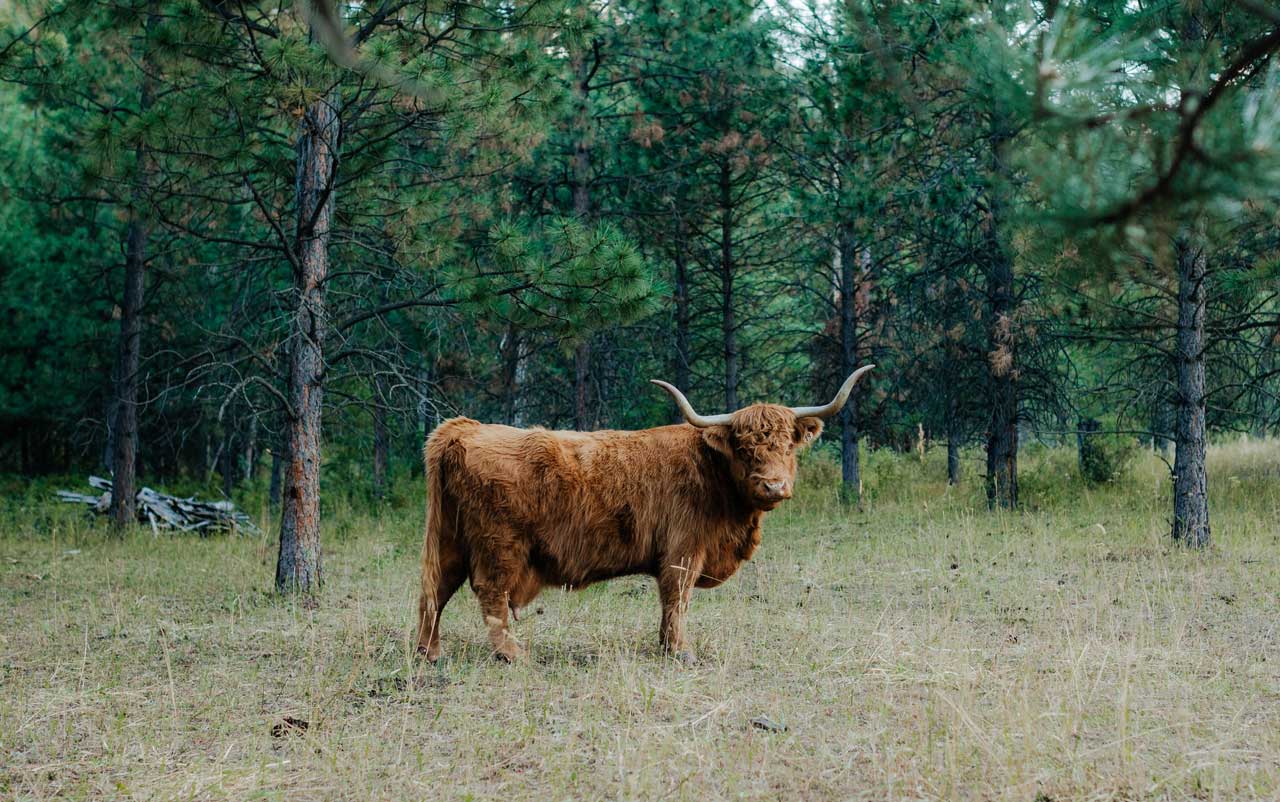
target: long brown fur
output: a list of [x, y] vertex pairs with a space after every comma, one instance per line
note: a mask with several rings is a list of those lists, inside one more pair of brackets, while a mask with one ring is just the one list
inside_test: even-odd
[[735, 412], [729, 425], [698, 429], [686, 424], [636, 431], [563, 432], [485, 424], [462, 417], [443, 422], [428, 439], [424, 453], [428, 478], [427, 521], [423, 547], [418, 646], [430, 661], [439, 659], [439, 614], [467, 578], [479, 600], [495, 655], [510, 660], [522, 653], [506, 621], [548, 585], [575, 589], [622, 575], [645, 574], [656, 577], [663, 609], [660, 639], [665, 649], [685, 655], [684, 619], [693, 587], [712, 588], [729, 578], [759, 545], [764, 514], [789, 496], [795, 473], [795, 453], [819, 435], [823, 424], [816, 418], [799, 419], [785, 407], [758, 403]]

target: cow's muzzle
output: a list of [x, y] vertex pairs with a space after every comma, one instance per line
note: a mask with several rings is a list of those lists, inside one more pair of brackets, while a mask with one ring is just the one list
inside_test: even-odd
[[787, 480], [769, 479], [760, 478], [754, 481], [754, 490], [759, 500], [775, 504], [791, 498], [792, 494], [791, 482]]

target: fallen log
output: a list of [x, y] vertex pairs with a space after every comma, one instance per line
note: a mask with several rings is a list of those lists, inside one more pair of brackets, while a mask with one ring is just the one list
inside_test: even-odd
[[[261, 534], [247, 513], [237, 509], [230, 500], [200, 501], [193, 496], [184, 498], [162, 493], [149, 487], [143, 487], [136, 495], [138, 520], [149, 525], [155, 534], [162, 530], [194, 531], [202, 534], [214, 530], [242, 532]], [[90, 475], [88, 484], [102, 493], [94, 495], [65, 490], [56, 491], [57, 498], [64, 502], [88, 505], [95, 514], [106, 514], [111, 505], [112, 480]]]

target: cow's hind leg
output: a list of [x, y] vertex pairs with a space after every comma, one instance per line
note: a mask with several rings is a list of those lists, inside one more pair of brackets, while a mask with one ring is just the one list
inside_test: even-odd
[[429, 621], [428, 600], [425, 594], [419, 600], [419, 622], [418, 651], [426, 656], [427, 661], [435, 662], [441, 657], [440, 636], [440, 624], [443, 610], [456, 592], [466, 579], [467, 573], [467, 565], [466, 556], [455, 541], [445, 541], [441, 543], [439, 577], [435, 590], [435, 608], [434, 619]]
[[495, 657], [512, 663], [524, 654], [510, 630], [508, 620], [512, 599], [520, 577], [519, 562], [511, 559], [505, 560], [477, 556], [472, 565], [472, 585], [478, 599]]

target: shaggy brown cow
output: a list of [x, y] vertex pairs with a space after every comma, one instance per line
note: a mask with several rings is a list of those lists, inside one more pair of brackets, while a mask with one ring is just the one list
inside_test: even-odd
[[645, 574], [656, 577], [662, 608], [660, 639], [664, 649], [687, 660], [684, 620], [693, 587], [708, 588], [722, 584], [758, 546], [763, 515], [790, 497], [796, 470], [796, 452], [819, 436], [825, 419], [841, 410], [858, 379], [873, 366], [864, 366], [850, 375], [831, 404], [796, 408], [757, 403], [729, 414], [701, 417], [677, 388], [655, 379], [676, 401], [688, 423], [638, 431], [563, 432], [483, 424], [466, 418], [450, 419], [435, 430], [424, 447], [429, 486], [422, 566], [418, 647], [432, 662], [439, 658], [439, 614], [468, 577], [479, 601], [495, 656], [511, 661], [522, 653], [507, 623], [546, 586], [577, 588], [622, 575]]

